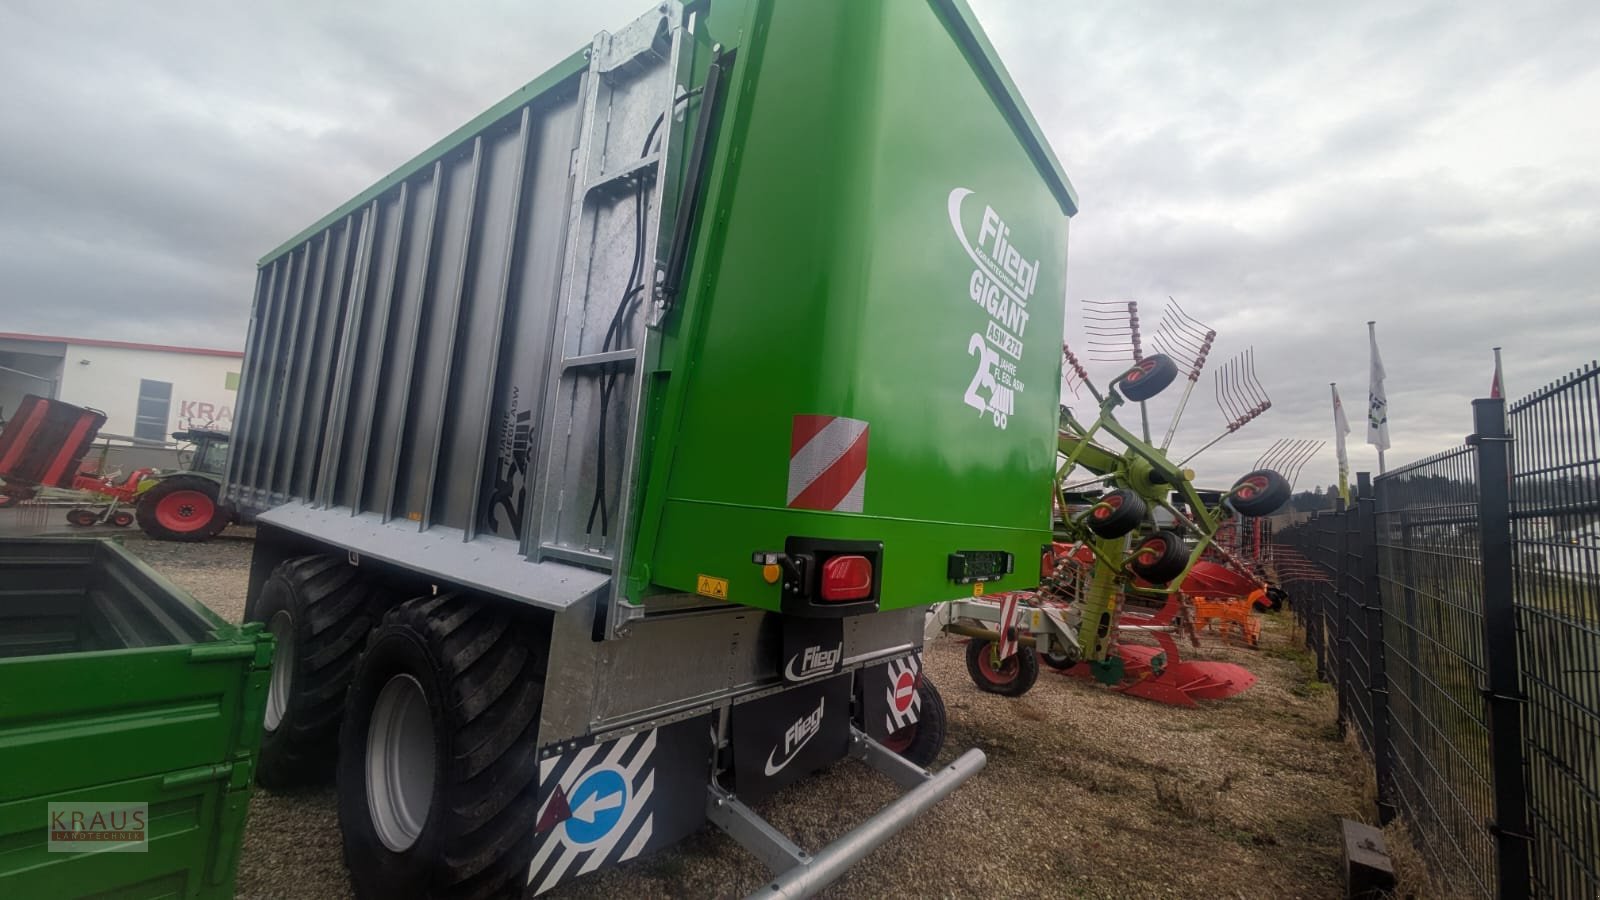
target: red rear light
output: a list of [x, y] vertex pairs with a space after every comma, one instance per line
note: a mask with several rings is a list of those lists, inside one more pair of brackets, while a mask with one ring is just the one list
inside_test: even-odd
[[871, 560], [859, 555], [840, 555], [829, 558], [823, 563], [821, 581], [821, 598], [826, 601], [846, 601], [863, 599], [872, 596], [873, 570]]

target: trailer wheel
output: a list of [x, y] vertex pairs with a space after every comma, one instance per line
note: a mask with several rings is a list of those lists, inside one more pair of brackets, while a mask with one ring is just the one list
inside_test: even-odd
[[1136, 402], [1146, 401], [1158, 395], [1175, 381], [1179, 374], [1178, 366], [1171, 358], [1163, 354], [1156, 354], [1144, 358], [1124, 373], [1118, 380], [1120, 391], [1129, 401]]
[[534, 848], [538, 789], [537, 741], [548, 630], [516, 617], [503, 603], [482, 602], [454, 593], [410, 600], [390, 610], [373, 634], [357, 667], [341, 729], [337, 789], [344, 856], [358, 896], [457, 898], [515, 895], [524, 888]]
[[1124, 536], [1137, 528], [1144, 518], [1147, 508], [1145, 502], [1136, 492], [1126, 489], [1119, 489], [1105, 493], [1091, 508], [1087, 517], [1087, 527], [1098, 537], [1112, 539]]
[[215, 481], [196, 475], [180, 474], [162, 479], [141, 495], [136, 507], [136, 516], [140, 529], [150, 537], [161, 540], [192, 542], [207, 540], [219, 533], [229, 522], [229, 514], [220, 502], [218, 485]]
[[974, 639], [969, 642], [966, 657], [968, 672], [977, 687], [986, 692], [1013, 697], [1024, 695], [1033, 685], [1039, 674], [1037, 652], [1031, 648], [1019, 647], [1013, 656], [997, 664], [993, 659], [992, 648], [993, 642], [986, 639]]
[[1129, 561], [1129, 567], [1134, 574], [1155, 585], [1165, 585], [1182, 572], [1188, 562], [1189, 552], [1180, 535], [1170, 530], [1160, 530], [1142, 540], [1134, 548]]
[[918, 721], [887, 736], [881, 743], [888, 749], [899, 754], [911, 762], [923, 768], [930, 767], [943, 747], [947, 730], [947, 718], [946, 709], [941, 696], [930, 678], [924, 673], [917, 688], [921, 703], [921, 707]]
[[289, 560], [275, 568], [261, 590], [249, 621], [263, 622], [276, 639], [256, 779], [264, 787], [280, 789], [322, 781], [333, 773], [339, 724], [344, 713], [345, 697], [362, 648], [373, 625], [374, 586], [343, 560], [329, 556], [313, 556]]

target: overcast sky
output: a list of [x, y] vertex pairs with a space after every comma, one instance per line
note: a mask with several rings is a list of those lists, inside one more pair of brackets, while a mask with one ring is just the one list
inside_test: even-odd
[[[1366, 319], [1377, 319], [1389, 380], [1394, 465], [1457, 443], [1470, 429], [1469, 398], [1487, 393], [1493, 345], [1503, 345], [1509, 391], [1517, 397], [1600, 354], [1600, 7], [1590, 2], [1131, 3], [970, 0], [1082, 197], [1069, 248], [1069, 340], [1080, 344], [1083, 299], [1139, 299], [1148, 332], [1169, 295], [1219, 332], [1216, 361], [1252, 345], [1274, 409], [1196, 463], [1213, 482], [1237, 476], [1276, 438], [1332, 439], [1327, 383], [1337, 381], [1352, 418], [1352, 468], [1375, 468], [1375, 454], [1362, 443], [1367, 384]], [[606, 28], [621, 26], [648, 7], [641, 0], [559, 3], [98, 2], [0, 0], [0, 330], [239, 347], [257, 258]], [[1175, 446], [1193, 449], [1222, 426], [1208, 376], [1200, 384]], [[1334, 480], [1332, 443], [1301, 475], [1300, 487]], [[1152, 409], [1157, 431], [1164, 431], [1172, 396]]]

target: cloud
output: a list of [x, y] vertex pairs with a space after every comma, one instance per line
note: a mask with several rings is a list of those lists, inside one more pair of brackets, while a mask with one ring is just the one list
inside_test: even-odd
[[[1069, 340], [1081, 341], [1080, 300], [1138, 298], [1151, 325], [1169, 294], [1219, 332], [1214, 362], [1253, 346], [1273, 411], [1195, 462], [1212, 484], [1232, 479], [1277, 438], [1331, 439], [1330, 380], [1358, 413], [1366, 394], [1366, 319], [1377, 319], [1388, 372], [1396, 463], [1457, 443], [1470, 427], [1469, 400], [1487, 390], [1491, 346], [1504, 345], [1509, 387], [1518, 394], [1587, 361], [1600, 337], [1600, 119], [1589, 114], [1600, 105], [1600, 12], [1573, 0], [1517, 6], [1489, 2], [1151, 3], [971, 1], [1083, 198], [1069, 250]], [[257, 258], [606, 29], [628, 22], [646, 7], [635, 0], [569, 5], [494, 0], [465, 7], [412, 1], [384, 4], [170, 2], [158, 6], [17, 0], [0, 7], [0, 77], [9, 87], [0, 96], [0, 329], [229, 346], [241, 344]], [[1208, 373], [1197, 387], [1174, 447], [1194, 449], [1222, 428]], [[1302, 483], [1333, 480], [1331, 448], [1309, 466]], [[1159, 433], [1176, 402], [1177, 390], [1151, 404]], [[1351, 437], [1356, 468], [1375, 466], [1359, 432]]]

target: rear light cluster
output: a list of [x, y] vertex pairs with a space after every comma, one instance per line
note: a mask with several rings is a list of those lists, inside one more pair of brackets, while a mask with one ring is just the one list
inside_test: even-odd
[[853, 601], [867, 598], [872, 594], [873, 582], [873, 564], [867, 557], [858, 555], [839, 555], [827, 559], [822, 566], [820, 590], [821, 599], [831, 602]]

